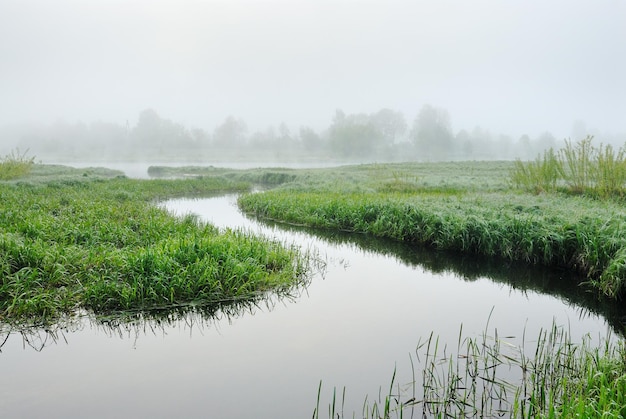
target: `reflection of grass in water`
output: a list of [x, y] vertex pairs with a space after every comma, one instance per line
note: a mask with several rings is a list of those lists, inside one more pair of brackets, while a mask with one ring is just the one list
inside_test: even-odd
[[[396, 371], [394, 371], [388, 392], [374, 401], [365, 399], [362, 414], [363, 418], [420, 417], [446, 418], [451, 417], [502, 417], [525, 418], [580, 417], [626, 417], [626, 348], [622, 340], [617, 346], [606, 341], [601, 348], [593, 348], [587, 335], [580, 344], [573, 343], [567, 333], [556, 325], [549, 330], [541, 330], [535, 348], [512, 345], [495, 333], [492, 338], [485, 333], [479, 338], [464, 337], [461, 327], [456, 350], [441, 346], [437, 337], [432, 334], [417, 346], [415, 357], [411, 357], [414, 381], [403, 385], [395, 382]], [[329, 417], [344, 418], [345, 387], [340, 405], [337, 399], [335, 389], [328, 409]], [[321, 382], [313, 417], [319, 418], [322, 387]], [[416, 378], [415, 360], [420, 368]], [[353, 418], [357, 413], [347, 415]]]
[[356, 193], [277, 190], [247, 195], [239, 199], [240, 206], [246, 211], [262, 217], [319, 228], [368, 234], [459, 253], [481, 255], [547, 266], [562, 267], [584, 275], [598, 292], [613, 298], [619, 298], [626, 289], [626, 237], [623, 233], [625, 220], [621, 203], [601, 201], [583, 197], [557, 197], [496, 193], [469, 193], [454, 195], [426, 191], [417, 193]]
[[354, 245], [363, 252], [390, 256], [409, 266], [418, 267], [437, 274], [451, 273], [466, 281], [473, 281], [483, 278], [506, 285], [521, 292], [531, 291], [558, 297], [580, 308], [580, 315], [585, 316], [592, 313], [603, 317], [617, 334], [623, 337], [626, 333], [626, 307], [619, 301], [590, 292], [584, 285], [585, 278], [561, 269], [551, 269], [516, 261], [505, 260], [500, 258], [461, 254], [449, 251], [443, 251], [364, 234], [356, 234], [345, 232], [310, 228], [261, 219], [255, 221], [269, 226], [296, 232], [304, 232], [330, 243]]
[[167, 328], [182, 326], [189, 328], [190, 333], [193, 329], [199, 330], [208, 329], [223, 320], [230, 321], [248, 314], [252, 314], [257, 310], [271, 311], [278, 303], [282, 304], [297, 299], [309, 284], [307, 280], [298, 286], [257, 295], [201, 304], [174, 305], [156, 310], [143, 310], [109, 311], [105, 314], [84, 313], [80, 315], [59, 316], [56, 323], [44, 327], [34, 326], [30, 323], [0, 323], [0, 352], [11, 336], [20, 336], [24, 346], [39, 351], [61, 341], [69, 342], [69, 334], [89, 328], [97, 330], [109, 336], [129, 337], [138, 340], [142, 335], [160, 332], [165, 333]]

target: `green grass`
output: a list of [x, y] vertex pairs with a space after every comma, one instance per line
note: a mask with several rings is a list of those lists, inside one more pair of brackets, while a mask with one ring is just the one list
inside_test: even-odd
[[598, 201], [581, 197], [561, 196], [556, 199], [552, 197], [499, 192], [465, 193], [425, 190], [415, 193], [360, 193], [300, 192], [275, 190], [260, 194], [247, 194], [238, 201], [245, 211], [258, 216], [312, 227], [370, 234], [439, 249], [570, 269], [584, 275], [600, 293], [616, 298], [624, 292], [626, 257], [626, 217], [621, 204], [611, 201]]
[[616, 151], [611, 145], [593, 145], [593, 137], [588, 137], [576, 143], [566, 141], [565, 146], [556, 152], [551, 148], [533, 162], [516, 161], [515, 166], [510, 175], [513, 184], [528, 191], [537, 193], [561, 190], [571, 194], [583, 194], [604, 199], [611, 197], [624, 197], [626, 182], [626, 151], [623, 147]]
[[[441, 418], [476, 417], [487, 418], [505, 417], [510, 418], [558, 418], [562, 417], [597, 418], [626, 418], [626, 348], [623, 341], [615, 345], [606, 340], [600, 347], [593, 347], [588, 335], [580, 342], [573, 342], [563, 328], [554, 326], [549, 330], [541, 330], [534, 347], [523, 342], [518, 346], [499, 336], [496, 329], [492, 337], [485, 332], [479, 337], [465, 337], [461, 326], [456, 348], [447, 347], [433, 334], [419, 343], [411, 360], [413, 380], [408, 383], [397, 383], [395, 369], [390, 384], [378, 399], [365, 400], [360, 417], [367, 418], [418, 417]], [[328, 409], [330, 418], [344, 418], [345, 388], [339, 405], [335, 389]], [[320, 418], [321, 382], [313, 417]], [[349, 417], [357, 417], [353, 412]]]
[[474, 162], [369, 164], [320, 169], [255, 169], [240, 171], [212, 168], [173, 168], [168, 174], [192, 172], [200, 176], [217, 173], [226, 178], [261, 183], [265, 179], [273, 179], [275, 190], [243, 196], [239, 202], [242, 209], [261, 218], [329, 230], [364, 233], [443, 250], [568, 269], [584, 276], [597, 293], [620, 300], [626, 289], [626, 255], [625, 214], [619, 190], [619, 170], [625, 153], [607, 147], [593, 147], [590, 138], [577, 144], [568, 143], [565, 149], [555, 152], [551, 150], [533, 162]]
[[17, 149], [0, 159], [0, 180], [8, 180], [20, 178], [26, 176], [31, 170], [34, 164], [35, 157], [26, 157], [27, 152], [21, 153]]
[[161, 199], [177, 196], [205, 196], [228, 191], [241, 191], [249, 188], [249, 184], [218, 177], [184, 180], [133, 180], [120, 177], [105, 180], [88, 178], [64, 178], [54, 181], [40, 181], [0, 184], [0, 320], [6, 322], [32, 320], [49, 322], [63, 314], [85, 309], [99, 314], [113, 311], [144, 310], [188, 304], [203, 304], [219, 301], [245, 299], [270, 290], [288, 289], [302, 281], [306, 269], [304, 256], [297, 251], [274, 242], [237, 231], [219, 231], [213, 226], [200, 223], [193, 217], [176, 218], [154, 203]]

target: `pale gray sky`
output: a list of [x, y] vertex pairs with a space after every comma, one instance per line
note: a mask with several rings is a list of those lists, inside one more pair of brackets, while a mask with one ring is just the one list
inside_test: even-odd
[[285, 122], [290, 126], [309, 125], [319, 129], [329, 125], [336, 108], [348, 113], [373, 112], [385, 107], [404, 112], [410, 122], [425, 103], [449, 110], [454, 129], [481, 127], [515, 136], [551, 131], [559, 138], [569, 135], [574, 121], [581, 118], [590, 127], [613, 132], [626, 132], [626, 0], [570, 1], [546, 0], [328, 1], [306, 0], [263, 1], [245, 0], [204, 1], [0, 0], [0, 124], [28, 120], [52, 121], [61, 118], [69, 122], [101, 120], [134, 124], [140, 111], [151, 106], [164, 118], [211, 130], [229, 114], [244, 119], [252, 130]]

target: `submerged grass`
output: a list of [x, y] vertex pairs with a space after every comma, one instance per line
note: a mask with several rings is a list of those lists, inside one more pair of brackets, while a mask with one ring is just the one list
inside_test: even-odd
[[134, 180], [122, 178], [88, 180], [76, 179], [44, 182], [0, 184], [0, 320], [8, 322], [30, 319], [53, 319], [61, 314], [83, 309], [99, 313], [115, 310], [136, 310], [246, 298], [266, 291], [292, 287], [306, 271], [304, 257], [298, 251], [274, 242], [237, 231], [219, 231], [213, 226], [200, 223], [193, 217], [176, 218], [153, 203], [159, 199], [175, 196], [193, 196], [248, 189], [248, 184], [217, 177], [187, 180]]
[[[496, 329], [493, 336], [483, 335], [477, 338], [465, 337], [461, 326], [456, 350], [452, 351], [433, 334], [418, 344], [414, 356], [410, 357], [414, 381], [401, 385], [397, 383], [395, 369], [388, 391], [377, 400], [365, 401], [360, 418], [418, 417], [429, 418], [547, 418], [568, 417], [591, 418], [626, 418], [626, 348], [623, 342], [612, 344], [608, 339], [599, 347], [592, 346], [590, 336], [583, 337], [582, 342], [574, 343], [564, 328], [553, 325], [552, 329], [540, 331], [535, 347], [527, 347], [524, 341], [518, 346], [498, 336]], [[337, 409], [336, 389], [329, 405], [329, 417], [344, 418], [345, 387], [341, 408]], [[319, 418], [322, 387], [320, 382], [313, 418]]]

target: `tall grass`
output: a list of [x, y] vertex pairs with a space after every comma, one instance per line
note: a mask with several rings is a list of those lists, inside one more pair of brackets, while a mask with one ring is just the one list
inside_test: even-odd
[[524, 162], [517, 160], [510, 174], [510, 179], [515, 186], [535, 193], [556, 191], [558, 187], [570, 193], [577, 194], [587, 194], [598, 197], [605, 198], [624, 195], [626, 182], [626, 151], [622, 148], [616, 150], [610, 145], [593, 146], [593, 137], [589, 136], [577, 143], [567, 140], [564, 147], [557, 152], [551, 149], [547, 151], [532, 162]]
[[616, 151], [609, 145], [597, 148], [595, 156], [596, 164], [592, 173], [592, 178], [595, 183], [595, 191], [600, 197], [620, 196], [624, 196], [624, 187], [626, 184], [626, 151], [622, 148]]
[[2, 158], [0, 158], [0, 180], [9, 180], [22, 177], [28, 174], [34, 164], [35, 158], [33, 157], [27, 157], [28, 150], [22, 153], [18, 150], [14, 150]]
[[[626, 348], [623, 342], [612, 344], [608, 339], [598, 347], [593, 346], [588, 335], [580, 342], [573, 342], [564, 328], [553, 325], [552, 329], [540, 331], [534, 347], [528, 345], [523, 339], [519, 346], [498, 335], [496, 329], [492, 337], [485, 332], [477, 338], [463, 336], [462, 326], [455, 349], [442, 344], [434, 334], [418, 344], [415, 353], [411, 358], [413, 382], [397, 384], [395, 369], [388, 390], [376, 400], [366, 398], [360, 418], [418, 417], [431, 418], [541, 418], [574, 417], [585, 418], [626, 417]], [[341, 409], [336, 408], [335, 390], [329, 406], [329, 417], [344, 418], [345, 388]], [[321, 393], [321, 382], [313, 417], [319, 418]]]
[[515, 166], [511, 173], [511, 179], [514, 184], [527, 190], [537, 193], [548, 191], [555, 191], [561, 169], [561, 163], [558, 159], [556, 154], [553, 149], [549, 149], [542, 157], [538, 157], [532, 162], [525, 163], [519, 160], [515, 160]]

